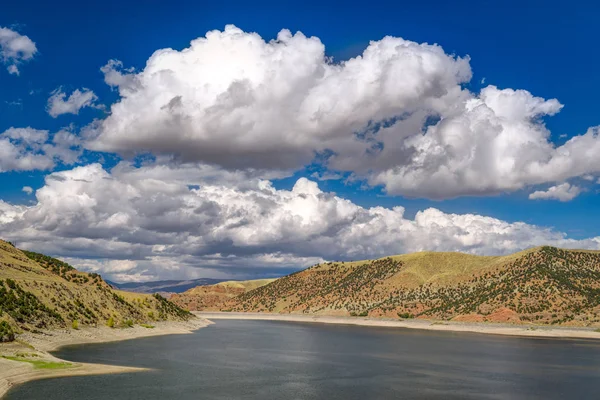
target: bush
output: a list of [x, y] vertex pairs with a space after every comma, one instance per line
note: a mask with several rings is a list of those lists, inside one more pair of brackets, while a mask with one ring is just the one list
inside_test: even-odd
[[15, 337], [14, 332], [12, 328], [7, 321], [0, 321], [0, 343], [3, 342], [9, 342], [14, 341]]
[[128, 320], [124, 320], [121, 324], [121, 327], [124, 328], [132, 328], [134, 324], [134, 322], [130, 319], [126, 319]]
[[114, 328], [115, 324], [114, 318], [112, 317], [110, 317], [107, 322], [106, 325], [111, 328]]
[[414, 318], [414, 314], [408, 313], [409, 312], [405, 312], [403, 313], [398, 313], [398, 317], [405, 319], [412, 319]]
[[77, 330], [79, 329], [79, 324], [78, 320], [73, 320], [72, 323], [72, 329]]

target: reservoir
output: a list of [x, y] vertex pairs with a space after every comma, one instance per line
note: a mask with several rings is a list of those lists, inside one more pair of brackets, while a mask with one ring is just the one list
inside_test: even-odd
[[272, 321], [216, 320], [215, 324], [188, 335], [159, 336], [114, 343], [81, 345], [62, 348], [54, 355], [70, 361], [152, 368], [147, 372], [106, 375], [56, 378], [30, 382], [12, 389], [6, 397], [11, 400], [116, 399], [286, 399], [320, 399], [324, 400], [379, 399], [597, 399], [600, 392], [600, 341], [583, 340], [522, 338], [467, 333]]

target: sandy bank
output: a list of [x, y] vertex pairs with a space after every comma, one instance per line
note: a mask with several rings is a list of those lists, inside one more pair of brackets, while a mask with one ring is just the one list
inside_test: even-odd
[[440, 331], [465, 332], [502, 335], [555, 338], [569, 338], [600, 339], [600, 332], [587, 328], [557, 327], [546, 326], [518, 325], [483, 323], [437, 321], [419, 320], [398, 320], [352, 317], [339, 317], [315, 315], [305, 315], [258, 313], [212, 312], [194, 312], [195, 315], [212, 320], [223, 319], [268, 320], [338, 324], [347, 324], [365, 326], [392, 327]]
[[[132, 328], [122, 329], [112, 329], [104, 326], [93, 328], [82, 328], [78, 330], [53, 330], [38, 334], [26, 333], [18, 336], [19, 343], [0, 344], [0, 355], [13, 356], [20, 354], [27, 354], [29, 359], [38, 361], [61, 362], [66, 362], [47, 353], [67, 345], [109, 342], [161, 335], [186, 334], [211, 324], [211, 322], [202, 318], [198, 318], [187, 322], [157, 322], [154, 328], [145, 328], [137, 325]], [[143, 371], [146, 369], [138, 368], [93, 364], [72, 363], [68, 368], [60, 369], [35, 369], [31, 363], [0, 358], [0, 398], [4, 396], [12, 386], [33, 380], [56, 377], [116, 373], [127, 373]]]

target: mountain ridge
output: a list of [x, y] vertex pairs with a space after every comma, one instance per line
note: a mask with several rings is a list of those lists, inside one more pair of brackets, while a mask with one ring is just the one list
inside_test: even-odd
[[264, 312], [342, 316], [361, 316], [395, 318], [414, 318], [482, 322], [501, 322], [583, 326], [600, 326], [600, 251], [562, 249], [546, 246], [540, 246], [504, 256], [482, 256], [453, 252], [420, 252], [361, 261], [321, 263], [278, 279], [268, 284], [240, 294], [219, 305], [212, 305], [223, 311]]
[[202, 286], [216, 284], [227, 280], [223, 279], [205, 278], [198, 278], [200, 279], [180, 280], [166, 280], [142, 282], [129, 282], [119, 283], [107, 280], [105, 281], [117, 289], [131, 291], [129, 292], [152, 294], [157, 292], [166, 293], [181, 293], [198, 286]]

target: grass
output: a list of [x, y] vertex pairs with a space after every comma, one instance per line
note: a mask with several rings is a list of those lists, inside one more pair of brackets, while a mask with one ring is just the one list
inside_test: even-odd
[[140, 324], [140, 326], [146, 328], [151, 329], [155, 328], [155, 326], [147, 324]]
[[32, 350], [36, 350], [34, 349], [36, 348], [27, 342], [23, 340], [19, 339], [15, 339], [15, 341], [23, 346], [28, 348]]
[[600, 328], [596, 329], [595, 328], [594, 332], [600, 333]]
[[73, 366], [73, 364], [66, 362], [56, 362], [35, 360], [31, 360], [20, 357], [6, 356], [2, 356], [2, 358], [7, 359], [13, 361], [24, 362], [29, 363], [33, 365], [35, 369], [62, 369], [69, 368]]

